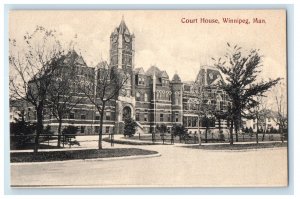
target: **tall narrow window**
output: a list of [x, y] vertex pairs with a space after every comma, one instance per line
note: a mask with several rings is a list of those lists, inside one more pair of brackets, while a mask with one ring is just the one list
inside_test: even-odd
[[164, 120], [164, 115], [162, 114], [160, 114], [160, 121], [163, 122]]
[[148, 96], [146, 92], [144, 95], [144, 101], [147, 102], [148, 100]]
[[74, 113], [70, 113], [69, 115], [69, 119], [75, 119], [75, 114]]
[[179, 121], [179, 117], [177, 112], [175, 115], [175, 122], [178, 122]]
[[111, 112], [108, 112], [107, 110], [106, 115], [106, 120], [111, 120]]
[[105, 133], [108, 134], [109, 134], [110, 130], [110, 128], [111, 127], [107, 126], [105, 128]]
[[136, 95], [136, 100], [139, 101], [140, 101], [140, 99], [141, 97], [139, 92], [137, 92]]

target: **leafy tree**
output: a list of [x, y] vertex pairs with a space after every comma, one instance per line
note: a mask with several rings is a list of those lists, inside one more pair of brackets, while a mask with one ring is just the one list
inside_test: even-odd
[[214, 125], [214, 118], [210, 118], [205, 115], [202, 119], [201, 122], [202, 122], [202, 126], [206, 127], [205, 128], [205, 141], [207, 144], [208, 135], [208, 131], [209, 127], [213, 127]]
[[24, 41], [17, 41], [11, 37], [9, 41], [10, 45], [9, 59], [10, 69], [10, 99], [20, 99], [27, 102], [35, 108], [37, 121], [34, 152], [37, 153], [39, 145], [39, 137], [43, 130], [43, 109], [44, 111], [47, 96], [54, 72], [58, 67], [58, 62], [64, 52], [59, 41], [57, 40], [55, 30], [48, 30], [38, 25], [32, 34], [26, 33], [24, 36]]
[[36, 127], [35, 124], [29, 123], [31, 122], [26, 122], [24, 116], [24, 111], [22, 111], [22, 112], [17, 115], [19, 115], [19, 119], [15, 118], [15, 121], [10, 123], [11, 145], [13, 147], [21, 148], [32, 142], [33, 138], [33, 136], [32, 136], [35, 131]]
[[167, 126], [164, 124], [160, 124], [162, 125], [157, 125], [156, 128], [160, 133], [161, 134], [163, 134], [167, 132]]
[[249, 134], [251, 138], [253, 135], [253, 130], [251, 126], [249, 129]]
[[65, 142], [69, 140], [70, 142], [70, 139], [75, 138], [76, 138], [76, 135], [78, 131], [78, 127], [70, 125], [66, 127], [65, 127], [62, 132], [62, 136], [63, 135], [65, 139], [64, 140]]
[[[277, 84], [280, 80], [280, 78], [273, 80], [264, 81], [258, 82], [258, 76], [260, 72], [260, 68], [262, 67], [262, 57], [259, 53], [259, 50], [252, 50], [248, 53], [242, 52], [242, 48], [235, 45], [233, 48], [228, 42], [227, 45], [229, 49], [224, 58], [214, 59], [216, 62], [216, 66], [221, 72], [227, 81], [221, 82], [221, 87], [227, 94], [231, 100], [231, 104], [228, 109], [228, 118], [231, 122], [230, 132], [230, 136], [233, 137], [233, 123], [236, 135], [236, 139], [238, 142], [238, 131], [241, 125], [241, 121], [242, 117], [247, 118], [251, 118], [254, 116], [247, 114], [247, 110], [249, 110], [257, 106], [259, 102], [256, 99], [256, 97], [263, 97], [265, 92]], [[231, 139], [229, 144], [233, 144], [233, 139]]]
[[180, 140], [181, 143], [182, 138], [186, 136], [188, 134], [188, 130], [181, 124], [173, 124], [172, 129], [172, 131], [175, 137], [178, 136], [179, 136]]
[[131, 137], [135, 134], [136, 130], [137, 124], [131, 117], [126, 117], [125, 119], [124, 132], [124, 136], [128, 136]]
[[249, 129], [250, 128], [246, 127], [244, 132], [247, 134], [249, 134]]

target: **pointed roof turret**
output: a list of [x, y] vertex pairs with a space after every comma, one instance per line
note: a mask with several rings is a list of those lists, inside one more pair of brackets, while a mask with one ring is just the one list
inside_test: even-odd
[[172, 79], [172, 82], [175, 83], [181, 83], [181, 80], [178, 74], [176, 73], [175, 73]]
[[125, 34], [123, 33], [130, 34], [129, 30], [126, 25], [125, 23], [124, 16], [122, 16], [122, 19], [118, 28], [119, 35], [120, 34]]

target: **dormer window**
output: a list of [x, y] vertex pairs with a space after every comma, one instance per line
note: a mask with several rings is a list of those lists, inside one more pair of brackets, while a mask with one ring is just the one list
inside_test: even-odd
[[142, 77], [138, 77], [138, 85], [144, 85], [144, 78]]

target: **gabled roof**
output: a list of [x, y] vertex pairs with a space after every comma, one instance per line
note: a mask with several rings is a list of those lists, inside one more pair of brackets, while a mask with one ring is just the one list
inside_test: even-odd
[[87, 67], [87, 65], [82, 56], [81, 55], [77, 55], [79, 54], [73, 49], [74, 50], [69, 51], [67, 55], [65, 56], [64, 61], [65, 65], [67, 63], [73, 62], [75, 65], [79, 65], [82, 66]]
[[162, 71], [161, 77], [168, 78], [169, 78], [169, 77], [166, 71]]
[[157, 67], [156, 66], [152, 66], [146, 71], [146, 75], [151, 76], [153, 76], [155, 73], [156, 77], [161, 77], [161, 75], [162, 71]]
[[144, 75], [145, 73], [144, 69], [140, 67], [141, 68], [135, 68], [134, 71], [135, 74], [140, 74]]

